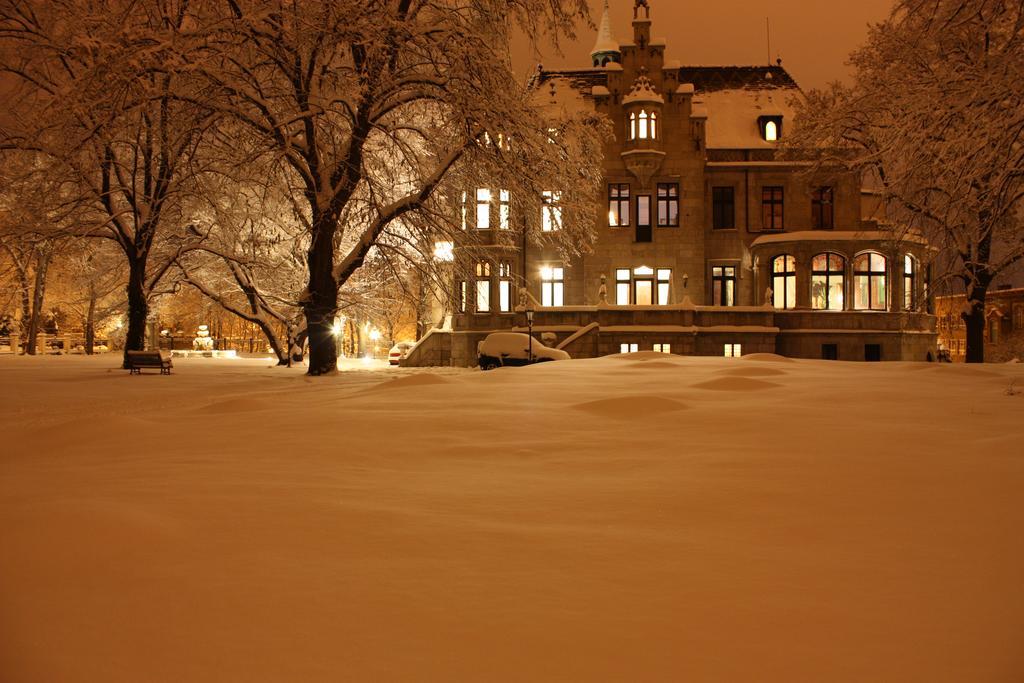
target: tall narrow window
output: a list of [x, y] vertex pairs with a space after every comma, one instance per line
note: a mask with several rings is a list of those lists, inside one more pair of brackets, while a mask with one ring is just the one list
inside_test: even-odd
[[476, 312], [481, 313], [490, 311], [490, 277], [491, 273], [490, 262], [482, 261], [476, 263]]
[[670, 302], [671, 280], [671, 269], [657, 269], [657, 303], [661, 306], [667, 306]]
[[781, 255], [772, 260], [772, 276], [773, 304], [776, 309], [791, 309], [796, 307], [796, 265], [795, 258], [790, 255]]
[[467, 227], [467, 204], [468, 196], [466, 191], [461, 192], [461, 229], [466, 231]]
[[459, 281], [459, 288], [458, 313], [465, 313], [467, 309], [468, 295], [468, 283], [465, 281]]
[[546, 266], [541, 269], [541, 292], [542, 296], [541, 301], [542, 305], [548, 307], [554, 306], [556, 307], [564, 305], [564, 271], [563, 267], [557, 266]]
[[510, 194], [508, 190], [499, 190], [499, 229], [504, 230], [510, 229]]
[[736, 266], [714, 266], [712, 269], [712, 297], [713, 295], [712, 305], [721, 306], [735, 306]]
[[816, 189], [812, 193], [812, 229], [833, 229], [834, 225], [833, 198], [833, 187], [821, 187]]
[[650, 116], [650, 139], [657, 139], [657, 113], [652, 112]]
[[713, 212], [713, 229], [735, 229], [735, 202], [734, 195], [735, 191], [733, 187], [714, 187], [712, 190]]
[[857, 256], [854, 261], [854, 309], [859, 310], [876, 310], [883, 311], [887, 309], [887, 260], [883, 255], [876, 252], [869, 252]]
[[643, 306], [649, 306], [654, 305], [655, 299], [654, 300], [655, 293], [654, 282], [655, 270], [646, 266], [642, 266], [634, 269], [633, 274], [633, 301], [634, 305]]
[[484, 188], [476, 189], [476, 227], [479, 229], [490, 229], [490, 218], [491, 190]]
[[499, 264], [499, 279], [498, 283], [499, 303], [499, 312], [511, 312], [511, 262], [504, 261]]
[[645, 110], [641, 110], [639, 116], [638, 137], [641, 139], [647, 139], [649, 136], [649, 119], [648, 114]]
[[915, 310], [916, 306], [916, 262], [913, 256], [907, 254], [904, 258], [904, 266], [903, 283], [904, 309], [910, 311]]
[[659, 183], [657, 187], [658, 197], [657, 203], [658, 211], [658, 227], [677, 227], [679, 224], [679, 185], [676, 183]]
[[816, 310], [827, 310], [840, 311], [844, 309], [845, 273], [845, 260], [841, 255], [830, 253], [824, 253], [813, 256], [812, 263], [811, 298], [812, 308]]
[[616, 269], [616, 305], [622, 306], [626, 306], [630, 304], [630, 271], [627, 269]]
[[630, 226], [630, 188], [629, 184], [609, 184], [609, 227]]
[[653, 236], [651, 222], [651, 195], [639, 195], [637, 198], [637, 220], [635, 241], [639, 243], [651, 242]]
[[630, 117], [629, 140], [635, 140], [637, 137], [637, 116], [635, 112], [631, 112]]
[[762, 188], [762, 230], [783, 230], [783, 220], [784, 194], [783, 187], [775, 186], [766, 186]]
[[560, 230], [562, 226], [562, 208], [560, 204], [561, 198], [561, 193], [553, 191], [543, 191], [542, 196], [542, 231], [549, 232]]

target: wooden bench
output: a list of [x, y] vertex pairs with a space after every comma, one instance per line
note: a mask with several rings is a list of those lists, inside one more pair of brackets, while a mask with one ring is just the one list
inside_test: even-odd
[[141, 368], [151, 368], [160, 369], [161, 374], [171, 374], [172, 362], [170, 355], [165, 354], [161, 351], [135, 351], [129, 350], [127, 353], [127, 364], [130, 374], [141, 374]]

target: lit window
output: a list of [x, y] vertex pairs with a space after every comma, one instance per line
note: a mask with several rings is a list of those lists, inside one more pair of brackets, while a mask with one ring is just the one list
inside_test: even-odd
[[772, 275], [773, 307], [780, 309], [791, 309], [796, 307], [796, 269], [795, 258], [790, 255], [781, 255], [772, 260]]
[[629, 139], [633, 140], [637, 138], [637, 116], [635, 112], [630, 113], [630, 124]]
[[466, 231], [467, 227], [467, 192], [463, 191], [461, 194], [461, 229]]
[[467, 308], [468, 294], [468, 283], [465, 281], [459, 281], [459, 294], [460, 294], [458, 311], [461, 313], [465, 313]]
[[620, 353], [634, 353], [638, 352], [638, 344], [634, 343], [620, 343]]
[[511, 312], [511, 283], [510, 279], [511, 273], [511, 262], [504, 261], [499, 264], [499, 279], [498, 283], [499, 303], [499, 312]]
[[669, 305], [671, 278], [671, 269], [657, 269], [657, 276], [658, 298], [658, 305]]
[[508, 190], [500, 190], [499, 195], [499, 229], [504, 230], [508, 230], [510, 227], [510, 194]]
[[653, 351], [656, 352], [670, 354], [671, 352], [671, 344], [657, 344], [657, 343], [653, 345]]
[[549, 232], [560, 230], [562, 226], [562, 208], [560, 204], [561, 196], [561, 192], [549, 191], [542, 192], [542, 231]]
[[766, 186], [762, 188], [762, 230], [783, 230], [784, 205], [784, 192], [783, 187], [775, 186]]
[[657, 139], [657, 114], [652, 111], [650, 118], [650, 139]]
[[622, 306], [627, 306], [630, 302], [630, 271], [627, 269], [616, 269], [616, 304]]
[[554, 306], [556, 307], [564, 305], [564, 268], [556, 266], [546, 266], [541, 269], [541, 302], [543, 306], [548, 307]]
[[658, 198], [657, 202], [658, 222], [658, 227], [677, 227], [679, 224], [679, 185], [674, 183], [668, 184], [661, 183], [657, 185]]
[[858, 255], [854, 261], [854, 309], [859, 310], [874, 310], [883, 311], [887, 309], [887, 259], [882, 255], [876, 252], [870, 252]]
[[627, 184], [609, 184], [609, 227], [630, 226], [630, 186]]
[[476, 227], [479, 229], [490, 229], [490, 214], [491, 192], [489, 189], [476, 189]]
[[433, 255], [435, 260], [441, 262], [454, 262], [454, 246], [452, 242], [444, 241], [446, 242], [436, 242], [435, 245]]
[[813, 309], [839, 311], [844, 310], [845, 270], [845, 260], [841, 255], [830, 253], [823, 253], [813, 257], [812, 264], [811, 299]]
[[766, 141], [773, 142], [779, 140], [782, 136], [782, 127], [783, 117], [779, 115], [770, 115], [766, 116], [762, 116], [758, 118], [758, 123], [762, 139]]
[[903, 278], [904, 290], [904, 309], [910, 311], [915, 310], [916, 306], [916, 263], [913, 256], [907, 254], [904, 258], [904, 274]]
[[724, 357], [740, 357], [742, 354], [742, 345], [738, 343], [732, 344], [724, 344]]
[[639, 121], [638, 136], [641, 139], [647, 139], [649, 136], [649, 118], [648, 114], [645, 110], [641, 110], [638, 121]]
[[490, 311], [490, 280], [478, 280], [476, 283], [476, 311], [481, 313]]
[[735, 306], [736, 266], [714, 266], [712, 269], [712, 305], [719, 306]]

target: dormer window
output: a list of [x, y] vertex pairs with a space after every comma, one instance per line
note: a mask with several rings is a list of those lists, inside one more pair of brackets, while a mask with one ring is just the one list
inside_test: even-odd
[[641, 139], [657, 139], [657, 115], [654, 111], [649, 113], [645, 110], [641, 110], [638, 116], [637, 112], [630, 113], [630, 140]]
[[759, 117], [758, 122], [761, 136], [763, 140], [770, 142], [775, 142], [781, 139], [782, 135], [782, 122], [783, 118], [780, 114], [773, 116], [763, 116]]

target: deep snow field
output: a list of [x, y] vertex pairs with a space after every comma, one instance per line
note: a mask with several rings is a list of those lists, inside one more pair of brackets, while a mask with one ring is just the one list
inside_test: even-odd
[[461, 370], [355, 369], [315, 380], [260, 360], [175, 359], [174, 375], [127, 376], [116, 357], [0, 358], [0, 681], [7, 683], [319, 682], [358, 681], [1014, 682], [1024, 680], [1024, 397], [1024, 365], [859, 364], [750, 356], [736, 360], [641, 354], [484, 372]]

